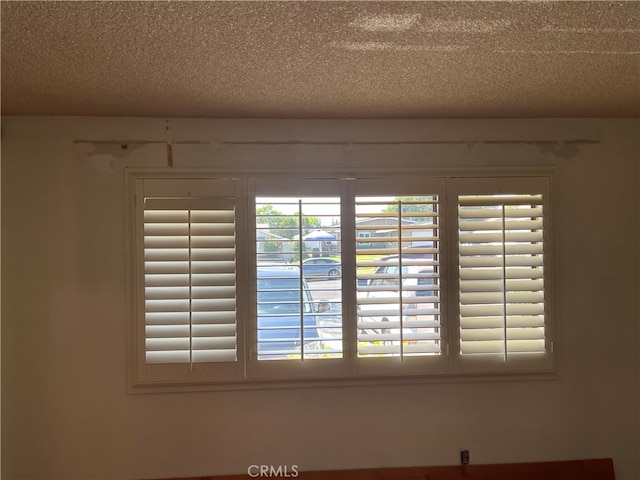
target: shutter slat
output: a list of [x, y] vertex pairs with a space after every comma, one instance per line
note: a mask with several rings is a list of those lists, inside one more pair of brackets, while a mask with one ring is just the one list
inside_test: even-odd
[[190, 274], [189, 261], [147, 261], [144, 266], [146, 274]]
[[191, 261], [191, 273], [196, 274], [214, 274], [235, 273], [235, 261]]
[[[504, 341], [470, 341], [461, 344], [461, 352], [463, 355], [486, 354], [504, 354], [505, 349], [505, 345]], [[529, 341], [506, 341], [507, 351], [510, 353], [543, 353], [545, 350], [545, 344], [544, 340], [533, 340]]]
[[150, 236], [145, 236], [144, 244], [146, 248], [155, 248], [159, 249], [164, 248], [188, 248], [189, 244], [189, 238], [187, 235], [175, 236]]
[[[398, 237], [396, 233], [383, 236], [357, 237], [356, 244], [361, 243], [396, 243], [402, 240], [406, 242], [407, 238]], [[421, 237], [415, 236], [414, 240], [421, 238], [427, 239], [430, 241], [440, 241], [436, 234], [437, 230], [434, 226], [431, 226], [426, 227], [415, 224], [407, 228], [411, 230], [411, 233], [419, 232]], [[379, 234], [384, 232], [378, 232]]]
[[184, 210], [151, 210], [149, 204], [145, 199], [144, 223], [145, 221], [144, 229], [149, 225], [153, 226], [156, 224], [179, 224], [185, 227], [188, 219], [188, 211]]
[[402, 351], [404, 355], [441, 354], [440, 345], [435, 341], [426, 343], [414, 345], [410, 344], [399, 345], [369, 344], [359, 344], [358, 349], [359, 356], [372, 356], [393, 354], [398, 355], [402, 346]]
[[[438, 285], [434, 284], [432, 285], [423, 285], [407, 286], [403, 287], [403, 291], [408, 292], [435, 292], [439, 291]], [[358, 292], [395, 292], [399, 293], [399, 287], [395, 288], [392, 288], [388, 286], [358, 286]], [[361, 300], [362, 303], [367, 303], [367, 299], [363, 297]], [[423, 301], [425, 299], [420, 299]]]
[[204, 350], [195, 350], [192, 355], [192, 363], [211, 363], [234, 362], [237, 360], [237, 352], [234, 344], [233, 348], [226, 349]]
[[145, 333], [148, 339], [153, 338], [170, 338], [189, 337], [190, 331], [189, 324], [185, 325], [160, 325], [162, 326], [153, 325], [151, 326], [147, 325], [145, 329]]
[[235, 310], [229, 310], [227, 311], [197, 311], [191, 312], [191, 322], [195, 325], [203, 324], [214, 325], [233, 325], [235, 329]]
[[204, 236], [191, 236], [191, 248], [218, 248], [231, 249], [235, 247], [235, 238], [227, 232], [226, 234], [218, 237]]
[[[404, 326], [412, 329], [427, 328], [436, 328], [440, 326], [440, 323], [436, 320], [428, 320], [409, 320], [404, 322]], [[380, 328], [380, 323], [373, 321], [365, 321], [358, 321], [357, 328], [362, 329], [376, 329]], [[382, 324], [386, 329], [400, 328], [400, 321], [389, 321]], [[430, 317], [435, 319], [435, 313]], [[423, 317], [426, 318], [427, 314]]]
[[507, 208], [517, 206], [533, 206], [542, 204], [542, 195], [505, 195], [490, 194], [486, 195], [465, 195], [459, 197], [459, 206], [476, 207], [483, 207], [481, 208], [492, 207], [507, 206]]
[[194, 337], [192, 340], [192, 350], [227, 350], [235, 348], [236, 342], [235, 336], [230, 336], [228, 337]]
[[526, 232], [506, 231], [504, 232], [491, 232], [493, 233], [481, 232], [477, 233], [465, 232], [459, 234], [460, 243], [464, 244], [487, 243], [500, 243], [504, 241], [509, 242], [543, 242], [543, 236], [542, 231]]
[[460, 280], [460, 292], [502, 292], [506, 282], [506, 287], [507, 291], [542, 291], [544, 288], [543, 280], [539, 279], [535, 280], [519, 279], [507, 279], [505, 283], [502, 279], [495, 280]]
[[536, 254], [541, 255], [543, 252], [543, 243], [538, 243], [532, 244], [528, 243], [520, 244], [510, 244], [502, 245], [501, 243], [496, 245], [485, 244], [463, 245], [459, 245], [459, 252], [461, 256], [484, 255], [502, 255], [504, 251], [508, 255], [534, 255]]
[[[176, 248], [159, 248], [148, 246], [145, 250], [144, 257], [145, 261], [154, 262], [189, 261], [189, 248], [179, 248], [188, 246], [188, 241], [183, 244], [174, 246]], [[169, 247], [171, 246], [163, 245], [163, 247]]]
[[188, 299], [163, 299], [159, 300], [145, 300], [145, 312], [182, 312], [189, 311], [189, 304], [190, 304]]
[[192, 298], [191, 303], [191, 307], [193, 312], [235, 311], [235, 298], [214, 298], [198, 299]]
[[[474, 208], [465, 208], [460, 210], [459, 211], [459, 218], [463, 220], [470, 219], [476, 219], [480, 218], [493, 219], [502, 218], [502, 209]], [[542, 206], [529, 207], [528, 205], [524, 208], [510, 209], [507, 215], [509, 218], [522, 217], [542, 217], [543, 211]]]
[[534, 256], [530, 255], [530, 256], [521, 255], [504, 257], [495, 255], [496, 256], [476, 256], [472, 257], [466, 256], [461, 256], [459, 262], [461, 267], [500, 267], [504, 265], [509, 267], [518, 266], [543, 266], [543, 257], [538, 255]]
[[460, 302], [466, 305], [483, 304], [514, 304], [537, 303], [542, 303], [544, 300], [543, 292], [517, 292], [507, 291], [506, 295], [502, 292], [495, 293], [493, 292], [485, 292], [463, 293], [460, 294]]
[[233, 262], [235, 259], [235, 248], [197, 248], [195, 247], [191, 249], [191, 259], [194, 261], [220, 261]]
[[189, 232], [188, 224], [184, 223], [145, 223], [143, 230], [145, 237], [161, 238], [166, 237], [173, 237], [178, 238], [187, 237]]
[[145, 323], [147, 326], [152, 325], [174, 325], [189, 324], [190, 317], [189, 316], [189, 312], [181, 311], [176, 312], [145, 312]]
[[191, 298], [195, 299], [218, 298], [231, 299], [235, 299], [236, 291], [235, 286], [231, 285], [223, 285], [221, 286], [193, 286], [191, 289]]
[[146, 274], [144, 277], [145, 286], [149, 287], [172, 286], [189, 286], [189, 274]]
[[[493, 269], [486, 268], [484, 269], [476, 268], [474, 269], [460, 269], [460, 276], [461, 280], [478, 280], [501, 279], [505, 278], [505, 272], [501, 269], [497, 268]], [[544, 273], [542, 268], [509, 268], [506, 272], [506, 279], [540, 279], [544, 277]]]
[[[460, 319], [461, 327], [466, 330], [468, 329], [497, 328], [504, 328], [505, 320], [503, 316], [487, 316], [485, 317], [464, 317]], [[520, 316], [511, 315], [506, 317], [506, 327], [512, 328], [544, 327], [544, 316], [528, 315]]]
[[[441, 265], [437, 259], [423, 259], [405, 258], [403, 261], [403, 266], [409, 266], [432, 267]], [[368, 260], [358, 261], [356, 266], [362, 268], [394, 265], [395, 266], [399, 265], [399, 261], [395, 260], [382, 261], [378, 259], [369, 261]], [[412, 249], [411, 252], [414, 255], [425, 253], [422, 251], [419, 252]], [[429, 249], [429, 253], [437, 253], [437, 249]]]
[[201, 325], [192, 325], [192, 335], [195, 337], [231, 337], [235, 338], [236, 333], [234, 324], [205, 324]]
[[145, 356], [145, 360], [147, 364], [188, 364], [190, 360], [190, 355], [189, 350], [166, 351], [151, 351], [147, 350]]
[[235, 272], [218, 272], [208, 273], [210, 272], [197, 273], [193, 272], [191, 276], [191, 282], [192, 286], [226, 286], [235, 285]]
[[537, 218], [533, 219], [522, 217], [522, 218], [506, 220], [504, 222], [502, 218], [492, 219], [486, 219], [479, 221], [461, 221], [459, 225], [461, 232], [472, 231], [487, 231], [491, 230], [496, 231], [504, 231], [537, 230], [542, 228], [542, 219]]
[[[505, 305], [501, 304], [495, 305], [461, 305], [460, 310], [461, 317], [503, 316]], [[506, 304], [506, 315], [540, 315], [544, 314], [544, 306], [541, 302], [540, 304], [526, 304], [522, 305]]]
[[167, 286], [165, 287], [149, 287], [145, 288], [145, 298], [148, 300], [155, 300], [160, 299], [164, 300], [171, 299], [188, 299], [190, 294], [190, 288], [187, 286], [178, 286], [172, 287]]
[[147, 351], [165, 351], [188, 350], [190, 347], [190, 340], [188, 334], [184, 337], [173, 337], [159, 338], [147, 337], [145, 342]]
[[[504, 336], [505, 330], [501, 328], [496, 328], [492, 329], [477, 329], [463, 330], [460, 338], [464, 341], [487, 341], [504, 340]], [[537, 328], [534, 327], [530, 328], [511, 328], [507, 329], [507, 340], [544, 340], [544, 328], [540, 327]]]

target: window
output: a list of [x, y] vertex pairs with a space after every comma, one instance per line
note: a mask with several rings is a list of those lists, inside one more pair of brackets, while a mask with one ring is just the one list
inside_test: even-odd
[[366, 239], [368, 239], [372, 236], [370, 231], [357, 231], [357, 237], [360, 241], [359, 242], [359, 247], [362, 248], [371, 246], [371, 242]]
[[[264, 360], [337, 358], [342, 356], [342, 324], [334, 321], [341, 311], [342, 300], [341, 265], [342, 253], [337, 242], [336, 248], [327, 242], [340, 238], [340, 226], [335, 222], [340, 220], [340, 196], [313, 197], [296, 195], [280, 197], [256, 196], [255, 200], [257, 297], [257, 360]], [[258, 182], [256, 188], [264, 193], [281, 192], [282, 185]], [[272, 249], [279, 253], [274, 257], [264, 253], [266, 238], [272, 238]]]
[[135, 308], [134, 385], [192, 385], [323, 379], [365, 379], [509, 372], [549, 372], [553, 368], [551, 311], [549, 177], [467, 177], [463, 176], [329, 179], [325, 178], [192, 178], [150, 177], [136, 173], [132, 182], [135, 200], [134, 231]]

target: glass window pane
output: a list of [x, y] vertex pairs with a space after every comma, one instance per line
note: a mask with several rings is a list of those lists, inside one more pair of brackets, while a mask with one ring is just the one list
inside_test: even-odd
[[258, 360], [303, 360], [341, 357], [343, 352], [342, 335], [342, 263], [340, 217], [340, 199], [336, 197], [256, 197], [256, 239], [258, 291], [257, 317], [258, 325]]

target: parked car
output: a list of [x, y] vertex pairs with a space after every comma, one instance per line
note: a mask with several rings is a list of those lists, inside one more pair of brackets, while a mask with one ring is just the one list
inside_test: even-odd
[[307, 259], [302, 262], [302, 269], [304, 277], [309, 279], [314, 278], [337, 278], [341, 276], [341, 265], [340, 261], [332, 258], [324, 257], [320, 257], [316, 258], [311, 258]]
[[300, 278], [300, 271], [293, 267], [273, 266], [275, 267], [260, 266], [257, 270], [257, 297], [258, 359], [267, 359], [285, 358], [295, 355], [300, 355], [302, 345], [306, 353], [313, 354], [322, 347], [320, 342], [319, 325], [317, 315], [328, 311], [330, 305], [325, 302], [314, 302], [306, 282]]
[[[402, 254], [402, 263], [398, 254], [377, 259], [378, 265], [372, 275], [365, 282], [358, 282], [358, 340], [364, 342], [377, 342], [378, 344], [398, 347], [401, 343], [414, 343], [418, 341], [433, 340], [438, 337], [439, 316], [438, 275], [432, 259], [417, 256], [413, 254]], [[400, 348], [379, 349], [389, 354]]]

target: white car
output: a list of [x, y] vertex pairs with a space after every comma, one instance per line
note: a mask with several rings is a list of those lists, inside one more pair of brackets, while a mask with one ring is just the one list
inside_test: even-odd
[[358, 283], [358, 329], [359, 353], [390, 354], [423, 354], [428, 351], [439, 351], [439, 277], [436, 264], [431, 257], [412, 255], [393, 255], [377, 259], [374, 273], [364, 276], [367, 281]]

